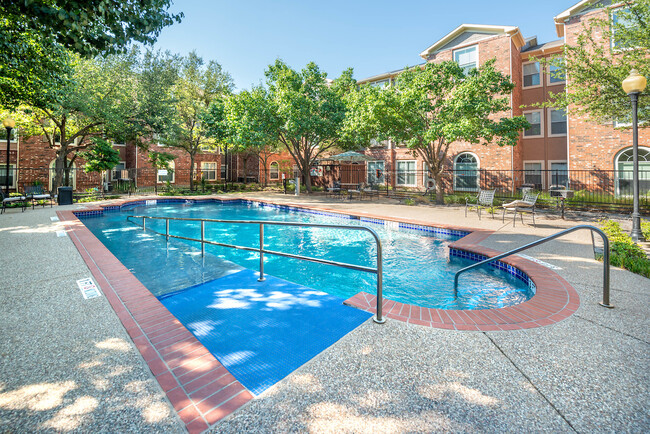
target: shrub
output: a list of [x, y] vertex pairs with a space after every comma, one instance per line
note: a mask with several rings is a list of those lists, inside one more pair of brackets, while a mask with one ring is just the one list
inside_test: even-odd
[[643, 235], [643, 236], [646, 241], [650, 241], [650, 221], [645, 220], [641, 220], [641, 228]]
[[634, 243], [628, 234], [623, 231], [617, 222], [610, 220], [605, 220], [601, 222], [601, 227], [608, 237], [610, 242], [610, 265], [624, 268], [634, 273], [650, 278], [650, 261], [641, 247]]

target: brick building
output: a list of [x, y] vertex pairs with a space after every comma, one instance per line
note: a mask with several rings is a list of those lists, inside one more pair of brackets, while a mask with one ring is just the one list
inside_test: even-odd
[[[565, 44], [574, 44], [585, 20], [597, 17], [607, 17], [607, 7], [613, 2], [584, 0], [574, 5], [554, 18], [558, 40], [540, 43], [535, 37], [524, 38], [518, 27], [462, 24], [419, 54], [427, 62], [454, 60], [468, 70], [494, 58], [498, 70], [510, 76], [516, 86], [510, 96], [510, 116], [525, 115], [532, 127], [522, 132], [516, 147], [504, 148], [456, 142], [450, 146], [446, 166], [450, 170], [449, 187], [455, 191], [471, 191], [481, 187], [488, 188], [508, 186], [513, 189], [524, 184], [530, 184], [539, 189], [561, 186], [575, 189], [598, 189], [609, 194], [627, 194], [631, 177], [631, 155], [632, 133], [628, 130], [615, 129], [616, 123], [596, 124], [572, 113], [571, 109], [535, 108], [533, 104], [546, 101], [549, 92], [563, 92], [566, 84], [564, 79], [543, 68], [533, 59], [561, 55]], [[378, 168], [394, 173], [393, 185], [422, 188], [432, 184], [426, 174], [426, 163], [403, 147], [388, 141], [367, 148], [364, 152], [378, 160], [367, 163], [368, 179]], [[650, 130], [640, 129], [639, 140], [642, 193], [650, 189]], [[390, 85], [402, 69], [359, 80], [359, 84]]]

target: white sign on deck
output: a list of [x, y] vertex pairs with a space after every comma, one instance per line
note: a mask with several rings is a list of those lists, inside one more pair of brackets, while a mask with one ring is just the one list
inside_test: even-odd
[[84, 298], [87, 299], [91, 299], [97, 297], [101, 295], [99, 288], [95, 284], [91, 278], [82, 279], [76, 281], [81, 291]]
[[50, 219], [52, 222], [56, 222], [59, 221], [59, 218], [55, 216], [51, 216]]
[[67, 236], [67, 232], [65, 231], [56, 231], [57, 237], [65, 237]]

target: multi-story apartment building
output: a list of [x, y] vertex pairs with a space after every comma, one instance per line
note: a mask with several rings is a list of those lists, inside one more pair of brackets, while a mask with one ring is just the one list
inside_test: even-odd
[[[495, 178], [478, 179], [479, 168], [506, 175], [505, 170], [512, 174], [507, 179], [512, 185], [531, 184], [543, 190], [555, 185], [568, 186], [570, 173], [580, 173], [580, 180], [572, 183], [571, 188], [597, 188], [617, 194], [623, 184], [629, 184], [632, 136], [629, 130], [616, 129], [615, 122], [600, 124], [587, 121], [583, 116], [574, 115], [570, 106], [567, 111], [557, 108], [536, 108], [535, 104], [547, 101], [549, 92], [563, 92], [566, 84], [564, 78], [541, 67], [536, 59], [562, 55], [564, 44], [575, 44], [583, 23], [595, 17], [607, 18], [607, 6], [611, 6], [611, 1], [582, 0], [554, 18], [558, 40], [546, 42], [538, 41], [536, 37], [525, 38], [517, 27], [507, 26], [462, 24], [419, 54], [425, 62], [456, 61], [467, 70], [477, 67], [491, 59], [496, 59], [496, 68], [509, 76], [516, 85], [510, 96], [510, 116], [524, 115], [532, 126], [523, 132], [516, 146], [505, 148], [469, 144], [458, 141], [450, 146], [447, 168], [454, 169], [453, 190], [468, 190], [501, 186], [489, 184]], [[367, 164], [369, 178], [377, 167], [394, 173], [393, 185], [408, 187], [425, 187], [428, 182], [425, 163], [407, 149], [388, 141], [368, 148], [363, 152], [378, 159]], [[640, 152], [642, 183], [650, 181], [650, 132], [645, 129], [640, 132]], [[389, 85], [402, 70], [398, 70], [362, 79], [358, 83], [381, 86]]]

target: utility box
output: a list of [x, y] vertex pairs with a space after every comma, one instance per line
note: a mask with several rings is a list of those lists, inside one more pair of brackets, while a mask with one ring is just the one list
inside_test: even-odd
[[58, 205], [72, 205], [73, 203], [73, 188], [71, 187], [58, 187], [58, 194], [57, 199]]

